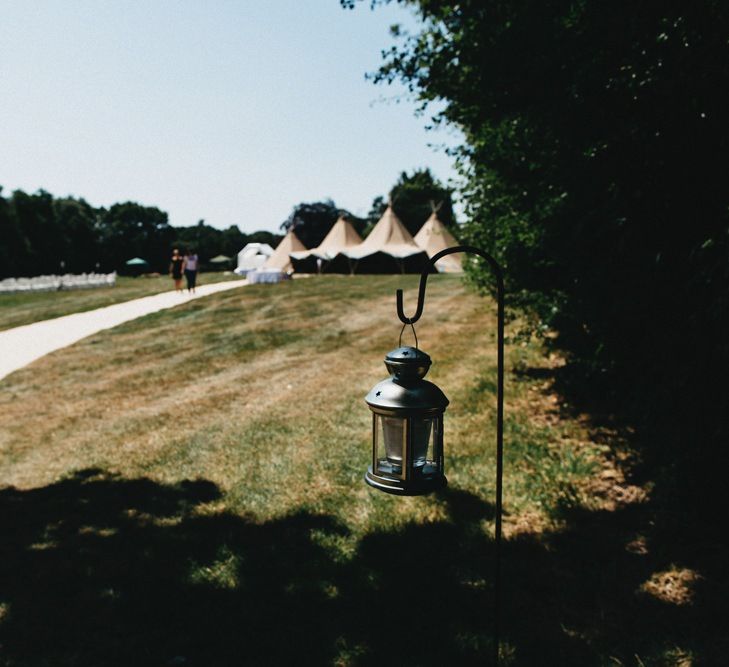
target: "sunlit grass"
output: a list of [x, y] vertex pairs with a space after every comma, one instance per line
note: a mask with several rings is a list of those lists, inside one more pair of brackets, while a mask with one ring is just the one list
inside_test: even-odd
[[[168, 483], [187, 478], [208, 478], [225, 490], [224, 508], [266, 520], [298, 509], [332, 514], [351, 528], [353, 539], [374, 527], [390, 528], [413, 521], [433, 521], [446, 516], [440, 497], [401, 500], [373, 492], [360, 481], [369, 459], [370, 417], [362, 398], [371, 385], [386, 375], [381, 359], [396, 344], [400, 328], [394, 313], [394, 287], [405, 285], [412, 300], [416, 277], [386, 277], [327, 277], [224, 293], [149, 316], [92, 337], [40, 361], [7, 379], [2, 394], [2, 470], [7, 481], [22, 486], [49, 483], [78, 468], [97, 467], [131, 477], [142, 475]], [[431, 278], [425, 314], [418, 329], [422, 346], [435, 360], [430, 376], [449, 395], [452, 404], [446, 415], [446, 464], [450, 485], [492, 501], [494, 485], [495, 337], [493, 304], [466, 291], [455, 276]], [[537, 516], [536, 527], [552, 522], [561, 506], [582, 502], [581, 484], [592, 472], [597, 451], [564, 436], [578, 427], [565, 421], [548, 428], [534, 421], [536, 407], [523, 402], [529, 382], [507, 378], [505, 437], [505, 505], [510, 517]], [[516, 356], [540, 363], [540, 349], [535, 342]]]
[[[394, 622], [410, 638], [397, 646], [405, 664], [486, 664], [493, 647], [489, 617], [492, 591], [496, 360], [494, 304], [465, 289], [455, 275], [430, 278], [424, 315], [417, 328], [421, 347], [434, 359], [430, 376], [452, 401], [445, 416], [447, 490], [427, 497], [401, 499], [374, 491], [362, 482], [370, 457], [371, 418], [363, 397], [386, 374], [382, 357], [397, 344], [400, 326], [395, 313], [394, 290], [405, 286], [405, 311], [413, 310], [417, 276], [329, 276], [223, 292], [98, 333], [7, 377], [0, 385], [0, 480], [1, 511], [11, 543], [0, 572], [48, 573], [54, 587], [38, 578], [33, 606], [24, 587], [0, 595], [0, 639], [18, 656], [41, 655], [34, 664], [48, 663], [35, 635], [49, 637], [57, 664], [103, 664], [108, 644], [119, 653], [151, 650], [159, 664], [190, 654], [206, 665], [211, 649], [223, 664], [239, 664], [239, 655], [253, 651], [260, 664], [290, 664], [300, 657], [297, 642], [280, 642], [276, 630], [280, 621], [318, 656], [317, 664], [386, 664], [391, 646], [385, 633]], [[512, 339], [506, 353], [504, 520], [505, 574], [503, 664], [545, 664], [619, 664], [615, 647], [647, 664], [661, 664], [661, 655], [691, 656], [691, 642], [670, 643], [650, 629], [655, 595], [640, 592], [648, 580], [652, 589], [665, 585], [623, 542], [623, 532], [604, 528], [615, 513], [593, 489], [604, 471], [609, 486], [620, 480], [603, 444], [594, 443], [584, 422], [565, 411], [547, 378], [561, 361], [535, 341]], [[434, 648], [422, 643], [423, 621], [416, 615], [404, 623], [398, 605], [382, 605], [401, 592], [443, 626]], [[48, 635], [68, 605], [83, 622], [64, 631], [76, 642]], [[123, 641], [97, 626], [97, 616], [105, 628], [124, 626]], [[618, 612], [641, 604], [625, 624]], [[99, 637], [78, 653], [77, 645], [86, 635]], [[138, 622], [152, 604], [154, 620]], [[77, 561], [80, 569], [70, 576], [66, 568]]]

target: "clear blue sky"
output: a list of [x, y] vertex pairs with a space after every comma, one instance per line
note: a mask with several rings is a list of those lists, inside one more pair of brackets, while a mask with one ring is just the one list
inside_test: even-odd
[[82, 196], [95, 206], [130, 200], [166, 209], [173, 225], [190, 225], [202, 218], [217, 228], [237, 224], [243, 231], [276, 230], [296, 203], [329, 197], [358, 215], [366, 213], [374, 196], [387, 193], [401, 171], [427, 166], [444, 182], [454, 177], [450, 158], [428, 146], [449, 141], [447, 132], [425, 132], [426, 119], [414, 117], [414, 102], [384, 103], [377, 101], [404, 93], [402, 88], [376, 86], [363, 77], [378, 67], [381, 50], [392, 43], [388, 28], [393, 23], [414, 23], [408, 11], [393, 4], [370, 12], [368, 1], [353, 11], [341, 10], [338, 0], [197, 0], [71, 0], [61, 1], [0, 0], [0, 182], [6, 193], [17, 188], [32, 192], [42, 187], [57, 196]]

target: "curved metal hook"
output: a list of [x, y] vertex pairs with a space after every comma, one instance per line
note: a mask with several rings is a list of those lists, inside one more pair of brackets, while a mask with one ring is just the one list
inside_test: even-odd
[[486, 260], [489, 264], [495, 275], [497, 282], [497, 288], [499, 294], [503, 292], [503, 275], [501, 267], [491, 255], [479, 248], [472, 246], [455, 246], [443, 250], [435, 254], [429, 261], [431, 266], [425, 268], [421, 274], [419, 286], [418, 299], [416, 311], [412, 317], [408, 317], [404, 314], [403, 305], [403, 292], [400, 288], [396, 290], [396, 299], [397, 313], [400, 320], [403, 324], [413, 324], [419, 320], [422, 314], [424, 308], [425, 292], [429, 273], [433, 272], [431, 269], [435, 270], [435, 265], [438, 260], [447, 255], [461, 252], [475, 254]]

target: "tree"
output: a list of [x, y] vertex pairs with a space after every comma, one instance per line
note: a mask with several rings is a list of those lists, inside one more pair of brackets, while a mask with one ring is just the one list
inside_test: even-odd
[[269, 245], [274, 248], [278, 245], [282, 239], [282, 236], [269, 231], [257, 231], [247, 235], [246, 243], [264, 243]]
[[229, 254], [224, 252], [223, 231], [205, 224], [205, 220], [199, 220], [196, 225], [187, 227], [180, 227], [174, 228], [175, 238], [173, 244], [183, 252], [190, 250], [194, 250], [200, 257], [204, 261], [221, 254]]
[[221, 254], [233, 257], [249, 242], [264, 242], [275, 246], [280, 238], [280, 236], [265, 231], [248, 234], [241, 232], [237, 225], [231, 225], [227, 229], [222, 230], [206, 225], [204, 220], [200, 220], [196, 225], [188, 227], [181, 227], [173, 228], [176, 236], [174, 244], [185, 250], [194, 249], [201, 258], [206, 261], [213, 257]]
[[126, 261], [137, 255], [146, 260], [154, 270], [162, 272], [166, 271], [169, 261], [170, 252], [175, 235], [174, 229], [169, 225], [167, 213], [155, 207], [146, 207], [134, 202], [116, 203], [107, 211], [101, 209], [98, 224], [104, 267], [123, 271]]
[[167, 213], [155, 207], [146, 207], [134, 202], [117, 203], [108, 209], [95, 208], [84, 200], [71, 197], [57, 198], [42, 190], [31, 195], [17, 189], [9, 199], [4, 198], [0, 187], [0, 277], [25, 276], [62, 272], [86, 272], [98, 269], [124, 271], [126, 261], [136, 256], [146, 259], [153, 270], [164, 272], [168, 267], [171, 248], [194, 249], [204, 260], [222, 253], [234, 257], [247, 242], [262, 242], [276, 245], [281, 237], [265, 230], [244, 235], [235, 224], [224, 230], [209, 227], [202, 219], [195, 226], [175, 228], [169, 225]]
[[[727, 414], [715, 406], [729, 404], [728, 389], [718, 391], [705, 381], [712, 367], [729, 367], [729, 338], [725, 335], [728, 313], [729, 195], [723, 165], [729, 144], [726, 91], [729, 80], [729, 5], [713, 0], [684, 3], [606, 3], [566, 0], [544, 3], [512, 3], [495, 0], [407, 0], [422, 20], [419, 32], [402, 35], [372, 79], [383, 84], [401, 79], [425, 107], [436, 99], [444, 103], [433, 122], [457, 125], [466, 139], [455, 158], [466, 183], [461, 193], [469, 220], [465, 230], [468, 240], [493, 251], [505, 266], [511, 303], [529, 309], [536, 328], [551, 327], [559, 332], [558, 342], [570, 355], [572, 369], [582, 369], [594, 393], [612, 393], [616, 408], [652, 437], [668, 460], [686, 463], [684, 442], [691, 441], [692, 461], [707, 460], [696, 481], [710, 472], [729, 430]], [[492, 286], [486, 269], [469, 264], [473, 279], [482, 286]]]
[[222, 254], [232, 257], [236, 257], [238, 253], [248, 241], [248, 236], [240, 231], [237, 225], [232, 225], [221, 232], [222, 250]]
[[61, 234], [65, 240], [63, 260], [65, 272], [77, 273], [94, 271], [100, 260], [100, 246], [95, 227], [98, 213], [83, 199], [66, 198], [52, 200], [53, 214]]
[[56, 273], [63, 270], [63, 262], [68, 253], [68, 242], [56, 220], [53, 208], [53, 198], [48, 192], [41, 190], [34, 194], [28, 194], [20, 190], [15, 190], [10, 201], [10, 216], [14, 219], [16, 228], [25, 240], [22, 246], [26, 251], [20, 271], [26, 275], [36, 275]]
[[2, 187], [0, 187], [0, 278], [28, 275], [26, 267], [29, 263], [30, 251], [27, 239], [23, 233], [12, 209], [11, 202], [2, 196]]

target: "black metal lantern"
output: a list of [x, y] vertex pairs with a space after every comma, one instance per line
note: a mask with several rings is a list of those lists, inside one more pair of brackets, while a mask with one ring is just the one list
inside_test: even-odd
[[385, 364], [392, 377], [377, 384], [368, 394], [365, 399], [373, 414], [372, 463], [365, 476], [366, 482], [379, 490], [400, 495], [422, 495], [445, 486], [443, 447], [443, 415], [449, 401], [436, 385], [424, 379], [431, 365], [431, 357], [419, 349], [405, 346], [396, 349], [386, 355]]

